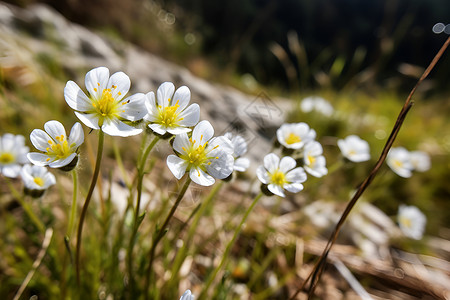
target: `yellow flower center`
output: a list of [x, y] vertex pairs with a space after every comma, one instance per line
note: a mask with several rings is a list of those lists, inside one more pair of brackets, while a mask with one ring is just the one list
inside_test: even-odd
[[5, 152], [0, 154], [0, 163], [3, 164], [9, 164], [15, 161], [15, 156], [13, 154]]
[[408, 218], [404, 217], [401, 217], [400, 220], [401, 224], [406, 227], [409, 228], [413, 227], [412, 226], [412, 220]]
[[316, 161], [316, 157], [311, 155], [307, 155], [307, 164], [308, 166], [312, 166], [314, 165]]
[[[213, 157], [208, 155], [211, 151], [219, 147], [219, 144], [209, 151], [205, 150], [209, 143], [207, 142], [202, 145], [195, 146], [196, 140], [189, 139], [191, 145], [187, 150], [184, 146], [182, 149], [186, 152], [180, 157], [185, 160], [189, 163], [188, 170], [192, 168], [192, 167], [197, 168], [201, 168], [199, 169], [205, 170], [206, 165], [211, 165], [211, 162], [207, 160], [215, 159], [219, 159], [219, 157]], [[203, 137], [202, 134], [200, 141]], [[200, 177], [200, 171], [198, 175]]]
[[398, 160], [394, 160], [393, 163], [394, 166], [398, 168], [402, 168], [403, 164], [402, 162]]
[[[164, 108], [160, 105], [159, 108], [158, 123], [165, 125], [167, 127], [172, 127], [177, 126], [178, 122], [182, 120], [183, 120], [183, 118], [179, 118], [179, 112], [177, 111], [180, 106], [178, 103], [180, 102], [178, 100], [175, 105], [168, 106]], [[172, 99], [169, 99], [169, 104], [171, 100]]]
[[[99, 125], [102, 125], [105, 118], [110, 119], [117, 118], [120, 111], [120, 106], [127, 104], [131, 101], [130, 100], [120, 103], [112, 94], [112, 90], [117, 88], [117, 85], [113, 85], [109, 88], [103, 89], [101, 98], [97, 100], [92, 99], [92, 104], [95, 109], [95, 113], [101, 116], [99, 123]], [[97, 87], [93, 89], [97, 92]], [[121, 92], [118, 92], [118, 95], [121, 95]], [[97, 83], [99, 87], [100, 87], [100, 83]], [[121, 111], [124, 112], [124, 110]]]
[[287, 183], [286, 177], [284, 173], [277, 169], [276, 171], [271, 174], [270, 175], [270, 180], [273, 184], [281, 186]]
[[43, 187], [45, 182], [44, 181], [41, 177], [35, 177], [33, 180], [38, 186]]
[[286, 143], [290, 145], [296, 143], [301, 142], [301, 138], [297, 135], [293, 133], [290, 133], [286, 139]]
[[[48, 140], [49, 147], [45, 148], [47, 152], [45, 154], [51, 157], [55, 157], [57, 159], [63, 159], [67, 157], [73, 153], [73, 152], [72, 148], [76, 145], [75, 144], [69, 145], [64, 135], [59, 136], [55, 137], [56, 143], [52, 140]], [[47, 158], [47, 161], [50, 161], [50, 158]]]

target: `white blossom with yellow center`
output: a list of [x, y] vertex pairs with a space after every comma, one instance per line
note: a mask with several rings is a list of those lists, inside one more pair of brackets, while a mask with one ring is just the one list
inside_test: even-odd
[[30, 139], [35, 148], [43, 153], [33, 152], [29, 153], [27, 157], [34, 165], [43, 166], [47, 166], [54, 168], [60, 168], [69, 165], [76, 157], [78, 148], [84, 141], [84, 134], [81, 124], [77, 122], [72, 128], [69, 136], [66, 135], [66, 131], [63, 125], [57, 121], [53, 120], [45, 123], [44, 126], [45, 131], [38, 129], [34, 129], [30, 135]]
[[277, 139], [280, 144], [287, 148], [292, 149], [301, 149], [307, 143], [314, 140], [316, 136], [316, 132], [312, 129], [305, 123], [301, 122], [302, 123], [283, 124], [277, 131]]
[[56, 183], [55, 176], [49, 172], [45, 167], [27, 164], [23, 166], [23, 167], [20, 173], [23, 182], [26, 189], [33, 190], [45, 190]]
[[338, 139], [337, 144], [343, 156], [349, 160], [353, 162], [361, 162], [366, 161], [370, 159], [370, 151], [369, 144], [364, 140], [355, 135], [350, 135], [343, 139]]
[[327, 174], [328, 170], [326, 167], [326, 160], [323, 155], [323, 149], [320, 143], [316, 141], [313, 141], [306, 144], [303, 151], [304, 169], [310, 174], [316, 177], [321, 177]]
[[232, 173], [234, 160], [233, 155], [233, 148], [229, 139], [222, 136], [213, 138], [214, 133], [214, 129], [208, 121], [201, 121], [193, 128], [192, 135], [189, 139], [187, 133], [183, 133], [176, 135], [173, 144], [173, 148], [178, 155], [169, 155], [167, 158], [167, 164], [170, 170], [177, 179], [181, 179], [186, 172], [189, 172], [190, 179], [199, 185], [208, 186], [212, 185], [216, 179], [223, 179], [227, 177]]
[[7, 133], [0, 137], [0, 173], [7, 177], [12, 178], [16, 178], [20, 173], [23, 164], [28, 163], [27, 154], [29, 152], [29, 148], [25, 144], [25, 138], [21, 135], [15, 135]]
[[188, 106], [191, 96], [189, 88], [184, 85], [176, 90], [172, 82], [165, 82], [158, 87], [156, 98], [154, 92], [149, 92], [146, 96], [145, 105], [147, 109], [147, 114], [144, 119], [150, 122], [149, 127], [151, 129], [158, 134], [163, 135], [167, 132], [175, 135], [191, 131], [190, 127], [194, 126], [198, 123], [200, 114], [200, 109], [198, 104], [192, 104]]
[[412, 171], [414, 168], [411, 162], [410, 152], [402, 147], [398, 147], [394, 148], [391, 148], [387, 156], [386, 161], [387, 165], [398, 175], [405, 178], [408, 178], [412, 176]]
[[110, 78], [108, 69], [104, 67], [99, 67], [90, 71], [86, 74], [85, 83], [89, 96], [86, 95], [75, 82], [71, 81], [67, 82], [64, 92], [65, 99], [69, 106], [74, 109], [77, 116], [85, 125], [93, 129], [100, 129], [108, 135], [125, 137], [140, 134], [143, 130], [124, 123], [123, 121], [136, 121], [140, 120], [145, 116], [146, 112], [144, 104], [145, 95], [140, 93], [124, 98], [130, 88], [131, 83], [129, 78], [125, 73], [121, 72], [114, 73]]
[[398, 219], [399, 226], [403, 233], [408, 237], [418, 240], [422, 238], [425, 229], [426, 221], [426, 217], [417, 207], [413, 206], [400, 205], [399, 207], [397, 219]]
[[264, 157], [264, 164], [258, 167], [256, 171], [257, 177], [262, 183], [267, 185], [268, 190], [272, 193], [285, 198], [284, 190], [294, 193], [296, 193], [304, 189], [301, 183], [306, 181], [307, 177], [302, 167], [296, 167], [296, 163], [294, 159], [288, 156], [284, 157], [281, 160], [275, 153], [270, 153]]

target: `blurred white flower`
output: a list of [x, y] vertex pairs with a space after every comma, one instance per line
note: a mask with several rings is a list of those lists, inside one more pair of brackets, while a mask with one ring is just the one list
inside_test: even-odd
[[194, 126], [198, 123], [200, 115], [200, 109], [198, 104], [192, 104], [188, 106], [191, 96], [189, 88], [185, 86], [180, 87], [174, 92], [175, 88], [173, 83], [169, 82], [165, 82], [158, 87], [156, 98], [154, 92], [149, 92], [146, 96], [145, 104], [147, 111], [144, 119], [150, 122], [149, 127], [151, 129], [158, 134], [163, 135], [167, 132], [175, 135], [192, 131], [189, 127]]
[[410, 152], [410, 160], [413, 167], [415, 171], [423, 172], [428, 171], [431, 167], [431, 161], [429, 156], [426, 152], [420, 151], [414, 151]]
[[370, 159], [370, 151], [369, 144], [364, 140], [355, 135], [351, 135], [343, 139], [339, 139], [337, 142], [338, 147], [339, 147], [343, 156], [353, 162], [361, 162], [366, 161]]
[[44, 126], [45, 131], [38, 129], [33, 130], [30, 135], [30, 139], [35, 148], [45, 153], [30, 152], [27, 156], [30, 161], [35, 165], [40, 166], [47, 166], [54, 168], [61, 168], [69, 166], [72, 167], [66, 170], [67, 171], [74, 168], [78, 160], [77, 154], [77, 150], [84, 141], [84, 133], [80, 123], [76, 122], [72, 128], [69, 136], [67, 137], [65, 128], [60, 122], [53, 120], [45, 123]]
[[300, 106], [301, 110], [306, 113], [313, 112], [311, 111], [316, 111], [326, 116], [330, 116], [333, 114], [334, 110], [333, 106], [326, 100], [320, 97], [314, 96], [309, 96], [311, 97], [304, 98], [301, 103]]
[[303, 147], [307, 143], [314, 140], [316, 136], [316, 132], [312, 129], [305, 123], [302, 122], [300, 123], [283, 124], [277, 131], [277, 136], [278, 142], [282, 145], [287, 148], [294, 149], [299, 149]]
[[232, 173], [234, 160], [233, 155], [233, 147], [230, 140], [222, 136], [213, 138], [214, 133], [214, 129], [208, 121], [200, 121], [193, 130], [191, 138], [188, 137], [187, 133], [183, 133], [176, 135], [173, 144], [173, 148], [178, 155], [169, 155], [167, 158], [167, 164], [170, 170], [178, 180], [188, 171], [191, 180], [200, 185], [209, 186], [215, 182], [214, 178], [223, 179], [227, 177]]
[[193, 296], [191, 292], [188, 288], [188, 290], [186, 290], [180, 298], [180, 300], [193, 300], [195, 299], [194, 294]]
[[387, 156], [386, 161], [388, 166], [398, 175], [402, 177], [407, 178], [411, 177], [413, 168], [411, 161], [410, 152], [401, 146], [396, 148], [391, 148]]
[[294, 159], [288, 156], [284, 157], [281, 160], [275, 153], [270, 153], [264, 157], [264, 165], [259, 166], [256, 171], [257, 177], [263, 184], [267, 184], [268, 189], [271, 193], [285, 198], [284, 189], [290, 192], [296, 193], [304, 189], [301, 183], [306, 181], [307, 177], [302, 167], [296, 167], [296, 163]]
[[129, 78], [125, 73], [121, 72], [114, 73], [110, 78], [108, 69], [104, 67], [99, 67], [87, 72], [85, 79], [85, 86], [90, 95], [88, 96], [84, 93], [76, 83], [72, 81], [68, 81], [65, 87], [64, 92], [65, 99], [69, 106], [74, 109], [77, 117], [87, 126], [93, 129], [100, 129], [107, 134], [113, 136], [121, 136], [125, 137], [140, 134], [142, 130], [126, 124], [122, 121], [139, 121], [147, 114], [144, 103], [145, 95], [140, 93], [124, 98], [130, 88], [131, 83]]
[[228, 132], [223, 135], [230, 140], [232, 144], [234, 152], [233, 153], [233, 157], [235, 158], [234, 165], [234, 170], [241, 172], [242, 172], [246, 171], [250, 164], [250, 160], [247, 158], [240, 157], [243, 155], [247, 152], [247, 144], [243, 137], [239, 135], [237, 135], [233, 137], [232, 133]]
[[323, 155], [323, 149], [320, 143], [316, 141], [313, 141], [306, 144], [304, 148], [304, 155], [303, 157], [305, 170], [310, 174], [316, 177], [321, 177], [327, 174], [328, 170], [326, 167], [326, 160]]
[[27, 154], [29, 151], [29, 147], [25, 146], [25, 138], [21, 135], [15, 135], [7, 133], [0, 137], [0, 173], [7, 177], [12, 178], [16, 178], [20, 173], [23, 164], [28, 163]]
[[425, 229], [426, 221], [426, 217], [417, 207], [413, 206], [400, 205], [397, 218], [398, 220], [399, 226], [403, 233], [408, 237], [418, 240], [422, 238]]
[[33, 197], [39, 197], [43, 195], [43, 194], [48, 188], [56, 183], [55, 177], [52, 173], [48, 172], [46, 167], [27, 164], [22, 167], [20, 174], [24, 184], [24, 188], [25, 194], [29, 195]]

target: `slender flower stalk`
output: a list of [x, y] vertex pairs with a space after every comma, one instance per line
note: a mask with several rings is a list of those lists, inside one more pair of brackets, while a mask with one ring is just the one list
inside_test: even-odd
[[[168, 224], [175, 212], [177, 208], [184, 196], [192, 180], [190, 177], [187, 177], [183, 186], [179, 193], [177, 198], [169, 213], [163, 223], [161, 227], [157, 226], [156, 230], [153, 236], [152, 243], [148, 256], [149, 258], [149, 262], [146, 274], [144, 287], [149, 287], [150, 280], [152, 273], [152, 268], [155, 255], [156, 248], [160, 240], [162, 239], [166, 232], [166, 228]], [[149, 298], [149, 294], [147, 290], [145, 293], [145, 299], [148, 300]]]
[[77, 233], [76, 255], [75, 258], [76, 275], [78, 286], [80, 283], [80, 254], [82, 239], [82, 233], [84, 221], [87, 211], [98, 177], [100, 169], [101, 162], [103, 150], [104, 140], [104, 132], [100, 128], [99, 132], [99, 136], [97, 154], [96, 162], [93, 175], [87, 195], [80, 216]]
[[225, 251], [222, 256], [222, 259], [218, 266], [215, 268], [214, 272], [210, 275], [206, 284], [198, 298], [198, 300], [207, 298], [208, 290], [212, 283], [215, 279], [218, 273], [222, 268], [226, 262], [229, 256], [229, 254], [235, 242], [241, 231], [243, 225], [246, 221], [249, 215], [263, 194], [261, 191], [254, 199], [250, 206], [246, 211], [241, 221], [235, 230], [233, 237], [227, 245]]

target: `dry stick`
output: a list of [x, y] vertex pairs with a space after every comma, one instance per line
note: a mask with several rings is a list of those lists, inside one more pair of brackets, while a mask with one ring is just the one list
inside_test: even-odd
[[308, 299], [311, 299], [321, 275], [328, 255], [332, 247], [336, 240], [341, 228], [352, 209], [362, 194], [373, 180], [384, 162], [391, 147], [396, 138], [399, 131], [413, 103], [411, 100], [417, 88], [428, 75], [435, 66], [447, 48], [450, 43], [450, 36], [443, 45], [430, 64], [424, 72], [408, 96], [401, 111], [400, 112], [392, 131], [375, 166], [364, 181], [360, 185], [357, 191], [348, 204], [328, 241], [328, 242], [322, 254], [312, 272], [296, 292], [290, 299], [293, 300], [304, 288], [311, 277], [311, 284], [308, 293]]

